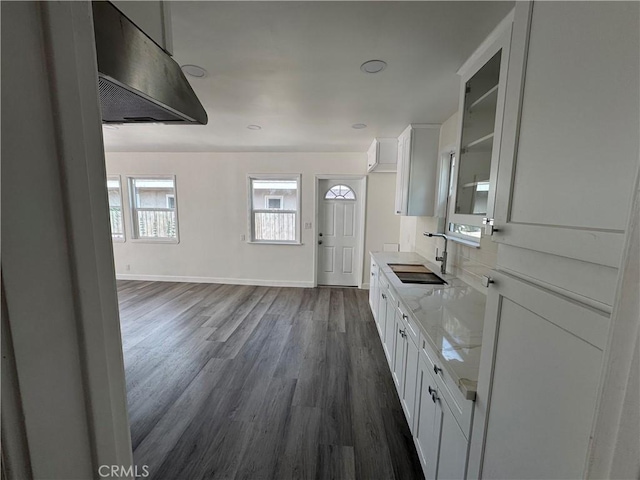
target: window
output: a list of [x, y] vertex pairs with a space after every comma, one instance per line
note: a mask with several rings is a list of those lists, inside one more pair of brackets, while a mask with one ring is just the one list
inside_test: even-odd
[[120, 177], [118, 176], [109, 176], [107, 179], [107, 184], [109, 208], [112, 239], [115, 241], [125, 241], [122, 202], [122, 197]]
[[351, 189], [351, 188], [345, 185], [337, 185], [330, 188], [325, 195], [325, 199], [330, 200], [334, 199], [337, 200], [356, 200], [355, 193]]
[[261, 175], [251, 175], [249, 179], [249, 198], [251, 241], [258, 243], [299, 243], [300, 233], [300, 175], [273, 176]]
[[157, 241], [178, 242], [177, 204], [176, 199], [175, 176], [149, 176], [147, 177], [129, 177], [129, 188], [131, 203], [133, 230], [133, 238], [138, 239]]
[[282, 210], [283, 208], [283, 203], [284, 197], [281, 195], [276, 196], [272, 195], [265, 195], [265, 209], [273, 210], [271, 209]]

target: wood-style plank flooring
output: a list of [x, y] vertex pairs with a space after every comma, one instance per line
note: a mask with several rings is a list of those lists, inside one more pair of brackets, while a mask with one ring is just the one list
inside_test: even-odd
[[155, 282], [118, 281], [118, 288], [132, 439], [136, 465], [148, 465], [151, 479], [209, 479], [226, 478], [249, 479], [403, 479], [422, 478], [421, 468], [368, 305], [367, 292], [348, 288], [316, 288], [312, 289]]

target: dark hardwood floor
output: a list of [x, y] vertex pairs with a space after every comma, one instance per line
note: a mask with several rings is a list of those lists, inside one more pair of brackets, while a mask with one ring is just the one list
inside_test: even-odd
[[321, 288], [309, 289], [154, 282], [118, 281], [118, 285], [132, 440], [136, 465], [148, 465], [151, 479], [202, 479], [223, 478], [254, 479], [402, 479], [423, 478], [419, 462], [368, 306], [367, 291], [344, 288]]

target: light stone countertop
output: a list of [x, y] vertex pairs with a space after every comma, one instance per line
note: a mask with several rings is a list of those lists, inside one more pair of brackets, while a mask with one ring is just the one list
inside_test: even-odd
[[448, 274], [441, 277], [449, 283], [444, 285], [403, 284], [392, 271], [388, 264], [398, 263], [423, 265], [439, 275], [440, 267], [428, 261], [423, 257], [415, 253], [405, 253], [371, 252], [371, 255], [404, 305], [419, 325], [425, 338], [448, 373], [455, 381], [465, 398], [474, 399], [477, 386], [485, 308], [486, 296], [456, 277]]

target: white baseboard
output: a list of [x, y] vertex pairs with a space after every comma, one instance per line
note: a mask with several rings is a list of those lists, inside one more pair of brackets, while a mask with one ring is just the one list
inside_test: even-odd
[[367, 290], [370, 288], [370, 283], [363, 283], [361, 287], [359, 288]]
[[252, 279], [230, 278], [203, 277], [181, 276], [157, 275], [121, 274], [116, 274], [116, 280], [123, 280], [149, 281], [172, 282], [197, 283], [227, 284], [234, 285], [249, 285], [262, 286], [285, 287], [314, 288], [314, 281], [290, 281], [274, 280]]

